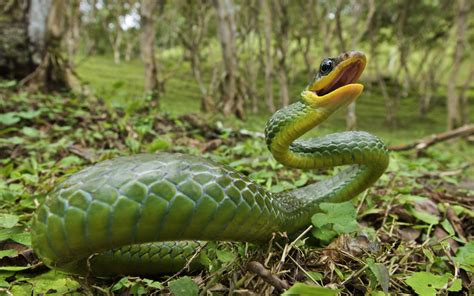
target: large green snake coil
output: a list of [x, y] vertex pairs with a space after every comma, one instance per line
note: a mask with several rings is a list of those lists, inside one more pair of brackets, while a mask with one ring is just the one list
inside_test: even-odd
[[272, 194], [240, 173], [220, 164], [193, 156], [163, 153], [152, 155], [139, 155], [118, 158], [96, 164], [71, 176], [50, 193], [34, 215], [32, 227], [32, 241], [34, 250], [48, 267], [74, 273], [101, 276], [118, 274], [149, 275], [178, 271], [195, 251], [198, 243], [192, 240], [220, 240], [254, 242], [267, 242], [275, 232], [294, 233], [310, 224], [310, 220], [321, 202], [343, 202], [351, 199], [375, 182], [388, 166], [388, 153], [381, 140], [365, 132], [344, 132], [306, 140], [296, 140], [338, 109], [357, 99], [364, 87], [356, 82], [365, 68], [366, 58], [361, 52], [349, 52], [332, 59], [324, 59], [314, 81], [303, 91], [299, 101], [276, 112], [268, 122], [265, 130], [267, 146], [275, 158], [288, 167], [308, 169], [325, 168], [345, 165], [349, 167], [329, 178], [302, 188], [279, 194]]

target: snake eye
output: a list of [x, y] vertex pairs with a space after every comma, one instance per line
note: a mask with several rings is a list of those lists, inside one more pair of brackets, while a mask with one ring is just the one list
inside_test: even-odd
[[320, 67], [320, 71], [321, 75], [326, 75], [333, 69], [334, 63], [331, 59], [326, 59], [322, 61]]

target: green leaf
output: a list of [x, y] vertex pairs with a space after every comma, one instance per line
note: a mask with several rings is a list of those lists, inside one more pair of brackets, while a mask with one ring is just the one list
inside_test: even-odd
[[23, 127], [21, 130], [21, 131], [24, 135], [32, 138], [36, 138], [40, 136], [40, 131], [38, 129], [29, 127]]
[[459, 264], [460, 268], [461, 268], [469, 272], [474, 273], [474, 241], [471, 241], [465, 245], [464, 246], [459, 248], [457, 252], [456, 257], [453, 258], [456, 263]]
[[379, 263], [375, 263], [375, 262], [372, 258], [368, 258], [367, 260], [367, 264], [372, 272], [375, 276], [382, 289], [386, 295], [388, 294], [388, 290], [389, 286], [390, 278], [387, 268], [383, 264]]
[[407, 209], [410, 214], [419, 220], [431, 225], [434, 225], [439, 223], [439, 217], [429, 214], [429, 213], [417, 210], [414, 207], [410, 206]]
[[[316, 237], [321, 239], [331, 237], [329, 236], [334, 235], [329, 231], [332, 230], [339, 234], [356, 232], [358, 229], [358, 225], [356, 219], [356, 210], [351, 201], [347, 202], [341, 203], [321, 203], [320, 207], [323, 212], [314, 214], [311, 219], [312, 223], [317, 229], [313, 233]], [[323, 230], [322, 226], [331, 226]]]
[[14, 227], [12, 228], [0, 229], [0, 241], [6, 240], [9, 239], [13, 240], [19, 243], [27, 246], [31, 246], [31, 237], [30, 233], [24, 230], [23, 228], [19, 227]]
[[20, 271], [25, 270], [30, 268], [30, 266], [1, 266], [0, 269], [0, 271]]
[[11, 228], [16, 225], [19, 220], [19, 218], [17, 215], [5, 214], [0, 214], [0, 227], [7, 228]]
[[54, 291], [58, 294], [64, 294], [68, 292], [72, 292], [79, 288], [80, 284], [72, 279], [65, 276], [65, 274], [54, 271], [49, 272], [33, 278], [28, 281], [33, 284], [34, 288], [35, 294], [44, 294], [50, 291]]
[[134, 284], [134, 282], [130, 281], [131, 280], [127, 277], [123, 277], [113, 285], [111, 289], [112, 291], [116, 291], [121, 289], [124, 288], [128, 288], [133, 286]]
[[143, 279], [142, 281], [146, 283], [147, 286], [152, 288], [159, 289], [159, 290], [163, 289], [163, 285], [160, 282], [151, 280], [149, 279]]
[[176, 296], [194, 296], [198, 295], [199, 291], [199, 289], [197, 285], [190, 277], [185, 276], [170, 282], [169, 284], [169, 288], [172, 293]]
[[[416, 293], [422, 296], [435, 296], [439, 292], [438, 290], [444, 289], [452, 278], [452, 274], [436, 275], [429, 272], [417, 272], [405, 280], [406, 284], [410, 286]], [[448, 290], [453, 291], [458, 291], [462, 288], [458, 280], [461, 279], [456, 279]]]
[[316, 286], [309, 285], [301, 283], [295, 283], [292, 287], [282, 294], [282, 295], [291, 296], [295, 295], [316, 296], [334, 296], [338, 295], [339, 291], [340, 290], [333, 290], [328, 288]]
[[147, 145], [147, 151], [151, 153], [162, 150], [165, 150], [170, 148], [171, 144], [169, 140], [162, 138], [158, 138], [154, 140], [154, 141]]
[[234, 261], [236, 257], [236, 255], [229, 251], [223, 250], [216, 250], [216, 253], [217, 257], [221, 262], [226, 263]]
[[41, 114], [41, 110], [33, 111], [35, 110], [31, 110], [29, 111], [24, 112], [20, 112], [16, 113], [19, 114], [17, 115], [25, 119], [31, 119], [37, 117]]
[[307, 271], [307, 273], [310, 277], [312, 280], [317, 281], [322, 280], [323, 278], [323, 277], [322, 273], [310, 271]]
[[0, 114], [0, 124], [7, 125], [12, 125], [20, 121], [21, 120], [17, 113], [15, 112], [10, 112], [6, 113]]
[[312, 231], [313, 236], [325, 242], [331, 241], [333, 238], [337, 236], [337, 232], [332, 230], [330, 225], [326, 225], [318, 228], [314, 228]]
[[60, 163], [59, 163], [61, 167], [69, 167], [74, 165], [78, 165], [82, 163], [82, 161], [78, 156], [72, 155], [73, 156], [68, 156], [62, 159], [61, 159]]
[[5, 81], [0, 81], [0, 88], [12, 88], [16, 86], [17, 85], [17, 81], [15, 80], [3, 80]]
[[441, 223], [442, 226], [450, 236], [455, 236], [455, 231], [448, 219], [444, 219]]
[[460, 278], [456, 278], [452, 283], [450, 287], [446, 290], [456, 292], [458, 291], [461, 291], [462, 287], [462, 280]]
[[12, 249], [9, 249], [5, 250], [1, 250], [0, 253], [0, 259], [4, 257], [6, 257], [13, 256], [17, 254], [17, 250]]

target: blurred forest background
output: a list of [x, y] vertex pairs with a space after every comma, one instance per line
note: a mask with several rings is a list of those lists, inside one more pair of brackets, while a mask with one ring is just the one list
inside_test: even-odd
[[[276, 295], [286, 290], [303, 295], [335, 295], [342, 291], [343, 295], [414, 295], [471, 295], [473, 290], [474, 255], [474, 53], [474, 2], [469, 0], [292, 0], [0, 0], [0, 295], [64, 294], [73, 293], [92, 295], [136, 295], [171, 291], [175, 295], [235, 295]], [[325, 212], [322, 225], [315, 222], [309, 238], [287, 239], [261, 248], [252, 244], [212, 242], [207, 247], [209, 258], [200, 259], [206, 271], [188, 276], [186, 271], [172, 276], [153, 279], [126, 277], [105, 281], [72, 277], [48, 269], [32, 253], [30, 235], [31, 217], [48, 192], [69, 175], [102, 160], [135, 153], [165, 151], [198, 155], [229, 166], [248, 176], [269, 191], [276, 192], [298, 188], [337, 173], [338, 168], [325, 171], [291, 170], [276, 162], [266, 148], [262, 134], [265, 123], [274, 111], [295, 101], [314, 76], [322, 59], [354, 49], [364, 51], [369, 60], [361, 79], [366, 89], [356, 103], [338, 112], [312, 132], [311, 136], [346, 130], [364, 130], [381, 137], [390, 149], [390, 166], [376, 184], [351, 202], [331, 207]]]
[[270, 113], [294, 100], [314, 75], [321, 59], [352, 49], [364, 50], [369, 58], [368, 68], [362, 79], [367, 88], [358, 108], [353, 104], [333, 124], [351, 129], [378, 128], [389, 131], [411, 129], [410, 137], [456, 128], [472, 120], [474, 64], [472, 56], [474, 40], [472, 6], [469, 0], [381, 1], [316, 0], [302, 1], [239, 1], [227, 0], [205, 1], [149, 1], [107, 0], [33, 1], [2, 1], [3, 12], [1, 41], [0, 72], [3, 77], [20, 79], [31, 88], [51, 89], [80, 88], [79, 81], [87, 83], [95, 95], [102, 97], [113, 106], [132, 112], [148, 105], [176, 115], [193, 112], [220, 113], [227, 117], [232, 114], [241, 119], [250, 119], [250, 127], [259, 128]]

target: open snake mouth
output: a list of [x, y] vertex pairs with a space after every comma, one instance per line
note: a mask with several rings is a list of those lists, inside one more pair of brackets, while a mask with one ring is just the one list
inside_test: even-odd
[[354, 83], [358, 80], [365, 68], [367, 60], [363, 52], [356, 51], [351, 51], [342, 54], [334, 58], [327, 58], [322, 61], [319, 69], [314, 80], [307, 89], [316, 95], [322, 97], [343, 87]]
[[358, 80], [365, 67], [365, 65], [361, 60], [357, 60], [347, 65], [341, 70], [336, 75], [327, 85], [320, 89], [313, 91], [319, 96], [323, 96], [343, 86], [354, 83]]

